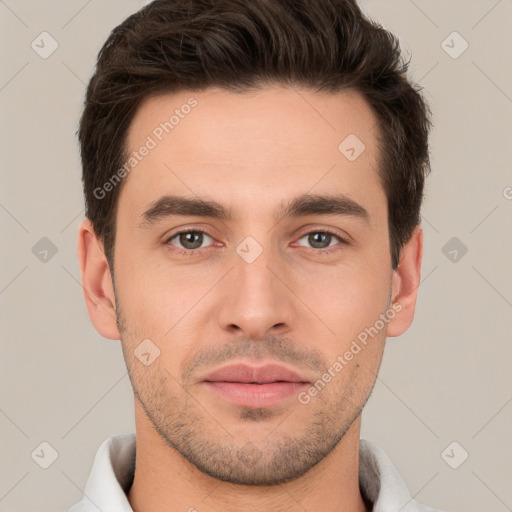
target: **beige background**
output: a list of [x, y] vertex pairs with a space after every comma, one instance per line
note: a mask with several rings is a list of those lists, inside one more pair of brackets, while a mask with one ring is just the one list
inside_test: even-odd
[[[382, 446], [389, 454], [417, 500], [450, 512], [512, 511], [512, 384], [511, 380], [512, 258], [512, 66], [512, 0], [367, 0], [362, 3], [366, 12], [400, 36], [404, 47], [412, 54], [411, 76], [425, 87], [434, 115], [435, 128], [432, 135], [432, 174], [428, 181], [423, 220], [426, 245], [415, 324], [403, 337], [389, 340], [379, 380], [363, 416], [362, 436]], [[58, 512], [80, 499], [98, 445], [110, 434], [134, 431], [132, 394], [119, 343], [101, 338], [90, 324], [83, 299], [75, 250], [77, 228], [83, 214], [78, 148], [75, 134], [85, 88], [101, 46], [111, 29], [144, 4], [140, 1], [58, 0], [0, 0], [0, 42], [2, 49], [0, 72], [1, 160], [0, 222], [3, 249], [0, 270], [1, 360], [0, 415], [0, 512]], [[58, 452], [58, 459], [47, 469], [42, 469], [30, 455], [45, 440]], [[30, 45], [45, 30], [60, 46], [45, 60]], [[49, 238], [58, 250], [43, 263], [32, 251], [42, 237]], [[466, 450], [470, 456], [456, 469], [448, 466], [460, 464]], [[457, 236], [459, 247], [445, 244]], [[468, 250], [461, 258], [462, 243]], [[470, 45], [460, 56], [465, 41]]]

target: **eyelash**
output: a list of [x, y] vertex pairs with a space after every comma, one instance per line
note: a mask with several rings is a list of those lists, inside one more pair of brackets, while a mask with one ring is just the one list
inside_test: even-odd
[[[189, 229], [181, 231], [175, 233], [165, 241], [165, 245], [175, 254], [187, 256], [193, 256], [203, 249], [180, 249], [169, 243], [181, 234], [192, 233], [205, 234], [214, 240], [214, 237], [207, 232], [202, 230]], [[331, 235], [338, 239], [341, 245], [349, 245], [348, 241], [340, 236], [337, 232], [327, 229], [310, 230], [299, 237], [299, 240], [304, 237], [311, 234], [318, 234], [318, 233]], [[333, 246], [333, 248], [327, 248], [321, 249], [309, 248], [313, 251], [322, 255], [326, 255], [339, 250], [339, 246]]]

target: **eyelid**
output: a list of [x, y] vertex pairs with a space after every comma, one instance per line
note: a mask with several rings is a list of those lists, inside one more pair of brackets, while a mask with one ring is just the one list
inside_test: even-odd
[[337, 228], [334, 228], [322, 226], [309, 226], [305, 228], [304, 227], [304, 231], [300, 231], [301, 234], [297, 236], [297, 240], [309, 234], [314, 233], [325, 233], [330, 234], [337, 237], [342, 241], [348, 244], [352, 241], [352, 237], [347, 233]]

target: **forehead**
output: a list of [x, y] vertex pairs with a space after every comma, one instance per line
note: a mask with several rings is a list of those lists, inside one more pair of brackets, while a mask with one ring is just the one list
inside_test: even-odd
[[378, 154], [377, 141], [378, 131], [376, 118], [365, 100], [354, 91], [329, 94], [278, 86], [270, 86], [250, 92], [236, 93], [214, 88], [198, 92], [185, 91], [148, 98], [141, 105], [131, 123], [127, 138], [127, 157], [139, 153], [136, 164], [127, 175], [122, 197], [129, 201], [132, 211], [139, 211], [165, 193], [224, 200], [236, 209], [262, 208], [265, 202], [281, 202], [283, 198], [307, 193], [341, 192], [349, 196], [365, 196], [367, 203], [382, 199], [383, 193], [377, 174]]

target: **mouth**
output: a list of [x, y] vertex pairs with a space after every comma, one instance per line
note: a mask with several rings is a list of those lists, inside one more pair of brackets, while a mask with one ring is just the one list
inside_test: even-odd
[[214, 393], [235, 405], [250, 407], [271, 407], [296, 394], [302, 389], [310, 384], [308, 379], [291, 370], [276, 364], [269, 364], [258, 367], [242, 364], [232, 364], [216, 370], [205, 377], [202, 382]]

